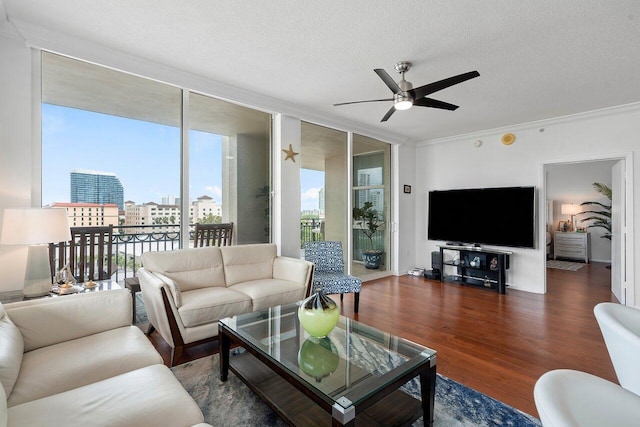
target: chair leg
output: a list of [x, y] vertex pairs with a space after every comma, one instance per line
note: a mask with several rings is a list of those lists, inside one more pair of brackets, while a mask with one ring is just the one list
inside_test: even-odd
[[354, 313], [358, 313], [359, 305], [359, 292], [355, 292], [354, 295]]
[[340, 295], [340, 300], [342, 303], [344, 295], [342, 292]]

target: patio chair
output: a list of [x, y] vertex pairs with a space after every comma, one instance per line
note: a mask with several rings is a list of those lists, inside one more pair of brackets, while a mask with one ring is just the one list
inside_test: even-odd
[[317, 241], [313, 242], [305, 242], [305, 260], [309, 261], [315, 264], [312, 287], [313, 293], [321, 289], [327, 294], [340, 294], [340, 299], [342, 302], [344, 293], [354, 293], [354, 313], [358, 313], [359, 303], [359, 295], [362, 285], [361, 279], [344, 273], [344, 266], [342, 244], [340, 241]]
[[194, 248], [209, 246], [232, 246], [233, 222], [229, 223], [204, 224], [196, 223], [194, 233]]
[[51, 243], [49, 253], [52, 276], [67, 264], [75, 278], [81, 282], [88, 280], [103, 280], [110, 279], [114, 270], [112, 242], [113, 234], [113, 225], [107, 226], [71, 227], [71, 241], [65, 242]]

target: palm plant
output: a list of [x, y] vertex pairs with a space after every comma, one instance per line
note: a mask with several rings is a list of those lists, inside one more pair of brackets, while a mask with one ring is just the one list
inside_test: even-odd
[[[581, 206], [590, 206], [590, 205], [602, 208], [598, 210], [589, 210], [581, 212], [584, 214], [591, 215], [581, 219], [581, 222], [593, 221], [586, 228], [603, 228], [607, 231], [602, 237], [611, 240], [611, 204], [607, 205], [599, 202], [591, 201], [581, 203]], [[595, 182], [593, 185], [594, 189], [605, 196], [611, 201], [612, 199], [612, 192], [611, 188], [604, 184]]]

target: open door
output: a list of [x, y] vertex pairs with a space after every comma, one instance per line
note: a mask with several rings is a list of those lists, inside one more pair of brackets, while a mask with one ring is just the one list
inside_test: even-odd
[[625, 242], [626, 237], [625, 210], [625, 195], [624, 160], [620, 160], [613, 165], [612, 172], [612, 206], [611, 211], [612, 219], [612, 236], [611, 257], [612, 261], [611, 280], [611, 291], [621, 304], [626, 305], [626, 294], [625, 273], [626, 269]]

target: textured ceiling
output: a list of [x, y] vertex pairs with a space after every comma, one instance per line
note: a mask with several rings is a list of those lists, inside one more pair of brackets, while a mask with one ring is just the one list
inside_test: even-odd
[[[637, 46], [640, 39], [640, 2], [636, 0], [481, 1], [431, 0], [391, 1], [315, 1], [283, 0], [271, 2], [247, 1], [93, 0], [0, 0], [9, 24], [18, 28], [36, 27], [54, 34], [62, 34], [131, 54], [294, 105], [326, 117], [332, 117], [397, 136], [398, 140], [422, 141], [579, 113], [640, 101], [640, 52]], [[431, 95], [435, 98], [461, 106], [456, 112], [417, 107], [396, 113], [386, 124], [379, 121], [392, 104], [385, 102], [334, 107], [332, 103], [389, 97], [390, 91], [372, 70], [382, 67], [395, 77], [393, 65], [403, 59], [415, 63], [405, 78], [417, 86], [476, 69], [482, 76]]]

